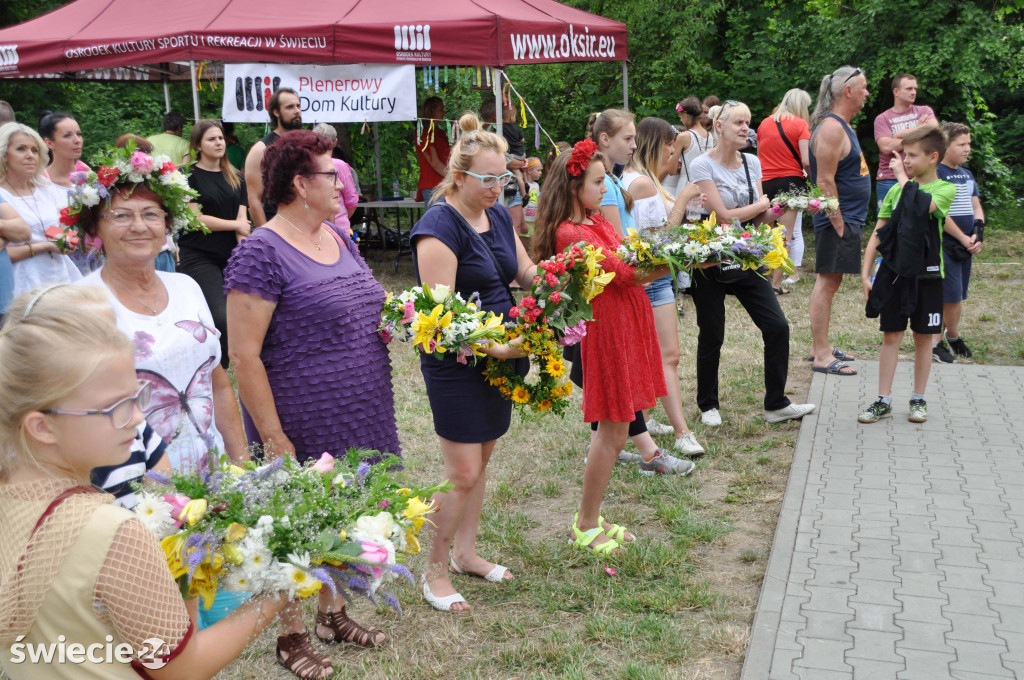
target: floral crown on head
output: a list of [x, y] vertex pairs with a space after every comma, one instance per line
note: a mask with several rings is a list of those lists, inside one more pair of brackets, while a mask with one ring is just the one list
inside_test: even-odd
[[574, 177], [580, 177], [585, 171], [589, 165], [591, 158], [598, 150], [597, 144], [591, 139], [585, 139], [575, 144], [571, 153], [571, 157], [566, 166], [570, 175]]
[[123, 148], [109, 147], [93, 161], [100, 167], [95, 171], [77, 170], [70, 175], [72, 187], [69, 191], [69, 206], [61, 210], [60, 223], [81, 232], [81, 211], [97, 206], [104, 199], [109, 205], [115, 186], [145, 185], [158, 196], [171, 218], [171, 228], [176, 233], [195, 231], [206, 231], [189, 205], [198, 197], [198, 193], [189, 187], [186, 177], [166, 155], [152, 156], [136, 149], [133, 141]]

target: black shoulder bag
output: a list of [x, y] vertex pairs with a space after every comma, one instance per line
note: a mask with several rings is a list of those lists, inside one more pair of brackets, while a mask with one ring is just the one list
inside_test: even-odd
[[785, 134], [783, 127], [780, 121], [776, 120], [775, 122], [781, 138], [793, 156], [806, 182], [807, 175], [803, 168], [803, 163], [800, 156]]
[[472, 236], [484, 245], [486, 251], [490, 257], [498, 277], [506, 291], [510, 303], [515, 306], [517, 303], [511, 291], [510, 284], [501, 266], [488, 243], [483, 238], [465, 219], [455, 208], [447, 204], [440, 204], [445, 206], [455, 218], [457, 223], [465, 230], [472, 234]]

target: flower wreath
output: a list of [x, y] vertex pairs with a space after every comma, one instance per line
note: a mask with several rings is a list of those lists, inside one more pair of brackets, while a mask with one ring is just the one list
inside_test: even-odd
[[567, 397], [573, 392], [573, 384], [564, 379], [568, 371], [567, 365], [553, 339], [553, 331], [549, 328], [536, 334], [526, 330], [520, 325], [507, 330], [506, 343], [522, 335], [527, 336], [521, 348], [529, 352], [531, 361], [539, 370], [538, 378], [531, 382], [516, 372], [514, 361], [489, 360], [483, 372], [490, 385], [496, 386], [504, 397], [512, 400], [517, 407], [537, 413], [551, 412], [562, 417], [569, 404]]
[[575, 144], [572, 152], [571, 157], [566, 166], [569, 174], [575, 177], [580, 177], [585, 171], [589, 165], [591, 157], [598, 151], [598, 146], [592, 139], [585, 139]]
[[172, 232], [208, 231], [199, 221], [196, 214], [188, 205], [198, 199], [198, 192], [190, 188], [186, 177], [166, 155], [151, 156], [141, 151], [135, 150], [134, 143], [130, 142], [124, 149], [111, 147], [95, 159], [98, 168], [95, 172], [81, 170], [71, 173], [70, 178], [73, 187], [69, 190], [69, 206], [61, 210], [60, 224], [79, 232], [81, 236], [85, 236], [81, 223], [81, 211], [97, 206], [101, 200], [106, 200], [109, 206], [113, 187], [143, 184], [156, 194], [171, 217]]

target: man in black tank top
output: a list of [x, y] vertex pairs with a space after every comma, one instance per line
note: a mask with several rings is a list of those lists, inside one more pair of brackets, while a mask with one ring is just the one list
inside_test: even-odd
[[813, 342], [811, 352], [812, 370], [835, 375], [855, 375], [856, 371], [844, 363], [854, 358], [829, 344], [828, 334], [833, 298], [840, 286], [843, 274], [859, 274], [861, 262], [861, 235], [871, 191], [871, 178], [856, 135], [849, 124], [863, 107], [869, 94], [863, 69], [844, 66], [823, 78], [816, 108], [812, 116], [812, 136], [810, 142], [810, 181], [819, 185], [823, 195], [839, 197], [839, 209], [832, 214], [819, 213], [814, 220], [816, 243], [816, 282], [810, 297], [810, 318]]
[[273, 129], [250, 149], [245, 162], [245, 179], [247, 188], [250, 217], [256, 227], [263, 226], [276, 212], [276, 207], [272, 208], [263, 203], [263, 183], [260, 168], [266, 148], [275, 143], [280, 136], [289, 130], [302, 129], [300, 101], [296, 92], [290, 88], [280, 88], [271, 95], [267, 108]]

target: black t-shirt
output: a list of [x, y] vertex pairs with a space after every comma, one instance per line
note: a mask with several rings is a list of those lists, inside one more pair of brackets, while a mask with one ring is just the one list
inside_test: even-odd
[[[198, 202], [204, 215], [226, 220], [235, 220], [238, 215], [239, 207], [247, 204], [246, 186], [243, 178], [238, 188], [231, 188], [221, 171], [208, 171], [193, 165], [188, 178], [189, 185], [199, 193]], [[237, 244], [236, 231], [214, 231], [208, 234], [193, 232], [181, 235], [178, 240], [179, 246], [184, 250], [198, 250], [222, 258], [226, 262]]]
[[506, 122], [502, 124], [502, 132], [505, 139], [508, 144], [508, 152], [510, 155], [525, 156], [525, 149], [524, 136], [521, 128], [518, 123], [512, 122]]

